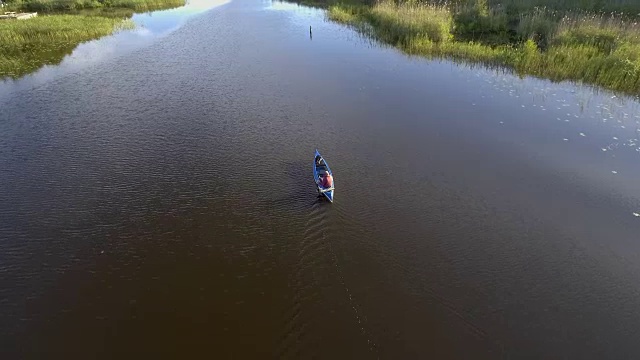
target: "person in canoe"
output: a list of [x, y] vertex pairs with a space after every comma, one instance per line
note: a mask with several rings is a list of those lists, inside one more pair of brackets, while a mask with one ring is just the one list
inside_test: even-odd
[[325, 171], [323, 175], [323, 176], [320, 177], [321, 186], [325, 188], [331, 188], [333, 185], [333, 180], [332, 176], [329, 172]]

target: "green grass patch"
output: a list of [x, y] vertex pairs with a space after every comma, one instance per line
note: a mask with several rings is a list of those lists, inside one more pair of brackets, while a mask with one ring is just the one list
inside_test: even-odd
[[[461, 0], [457, 2], [382, 1], [372, 5], [358, 4], [334, 4], [327, 7], [328, 18], [352, 26], [362, 33], [389, 45], [396, 47], [409, 54], [430, 57], [442, 57], [460, 61], [476, 62], [492, 67], [498, 66], [507, 68], [522, 76], [529, 75], [560, 81], [568, 80], [590, 84], [634, 95], [640, 94], [640, 26], [635, 14], [621, 13], [584, 12], [582, 8], [571, 11], [526, 6], [552, 4], [543, 0], [508, 0], [499, 6], [493, 6], [491, 0]], [[567, 0], [562, 7], [568, 3], [595, 11], [603, 11], [603, 5], [609, 8], [627, 8], [640, 10], [640, 1], [613, 0], [607, 3], [588, 0]], [[508, 6], [522, 8], [527, 10], [516, 14], [508, 12]]]
[[177, 7], [185, 4], [185, 0], [12, 0], [9, 4], [10, 9], [25, 11], [36, 11], [46, 14], [27, 20], [0, 20], [0, 79], [5, 77], [18, 78], [34, 71], [45, 65], [59, 64], [65, 56], [71, 54], [78, 44], [105, 36], [121, 29], [133, 28], [134, 24], [130, 19], [135, 11], [145, 11]]
[[[640, 2], [636, 0], [480, 0], [481, 5], [491, 9], [503, 8], [508, 14], [517, 16], [519, 14], [524, 13], [536, 8], [542, 8], [559, 12], [573, 12], [577, 11], [589, 13], [622, 13], [632, 16], [638, 16], [640, 13]], [[446, 6], [450, 8], [458, 8], [470, 6], [474, 6], [478, 4], [478, 0], [394, 0], [394, 4], [411, 4], [415, 5], [426, 4], [442, 6]], [[374, 5], [381, 1], [375, 0], [290, 0], [290, 1], [307, 5], [322, 7], [327, 7], [331, 5], [349, 4], [350, 5]]]
[[29, 12], [52, 13], [63, 13], [87, 9], [129, 9], [135, 11], [148, 11], [181, 6], [185, 4], [185, 0], [9, 0], [7, 3], [10, 8]]
[[108, 35], [119, 29], [133, 27], [133, 22], [119, 18], [112, 18], [97, 16], [63, 15], [49, 15], [22, 21], [10, 21], [6, 20], [0, 23], [0, 78], [5, 77], [17, 78], [34, 71], [47, 64], [57, 64], [80, 43]]

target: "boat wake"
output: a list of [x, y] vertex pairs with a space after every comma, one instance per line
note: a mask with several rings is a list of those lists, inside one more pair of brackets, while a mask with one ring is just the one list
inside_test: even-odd
[[[297, 257], [291, 285], [294, 289], [294, 297], [291, 308], [285, 316], [285, 330], [280, 340], [278, 358], [295, 358], [306, 357], [309, 353], [313, 354], [316, 347], [321, 346], [316, 338], [309, 336], [315, 331], [311, 330], [318, 318], [318, 313], [326, 312], [328, 308], [336, 305], [327, 304], [329, 300], [334, 304], [341, 303], [349, 307], [344, 309], [346, 316], [350, 311], [353, 315], [352, 323], [367, 343], [367, 347], [373, 354], [378, 352], [377, 345], [371, 333], [367, 329], [367, 318], [364, 313], [362, 307], [358, 305], [357, 298], [350, 288], [341, 265], [340, 246], [340, 237], [336, 232], [337, 227], [333, 226], [338, 217], [342, 217], [339, 210], [324, 199], [320, 197], [308, 206], [308, 213], [301, 239], [295, 251]], [[325, 299], [328, 293], [348, 298], [346, 302]]]
[[294, 289], [294, 296], [291, 308], [285, 316], [285, 326], [279, 345], [278, 358], [298, 358], [302, 356], [301, 351], [309, 348], [309, 340], [306, 335], [306, 329], [309, 323], [308, 319], [309, 315], [313, 315], [313, 310], [320, 302], [320, 295], [321, 289], [319, 275], [327, 272], [318, 270], [327, 267], [327, 257], [328, 251], [327, 240], [331, 238], [330, 234], [332, 230], [329, 224], [329, 203], [319, 196], [314, 202], [307, 205], [308, 214], [301, 240], [295, 250], [296, 261], [291, 285]]

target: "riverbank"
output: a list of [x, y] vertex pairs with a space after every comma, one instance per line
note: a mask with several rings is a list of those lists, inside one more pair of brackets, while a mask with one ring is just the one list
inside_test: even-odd
[[150, 11], [181, 6], [185, 5], [185, 0], [7, 0], [7, 7], [11, 9], [34, 12], [56, 13], [67, 12], [90, 9], [128, 9], [139, 12], [144, 11]]
[[[512, 69], [519, 75], [530, 75], [558, 81], [570, 80], [599, 86], [612, 90], [634, 95], [640, 94], [640, 26], [630, 14], [639, 14], [640, 4], [623, 0], [597, 8], [597, 3], [586, 0], [567, 1], [559, 7], [533, 7], [538, 3], [545, 4], [546, 0], [530, 1], [511, 1], [499, 6], [485, 0], [470, 0], [465, 3], [421, 3], [409, 2], [397, 4], [388, 0], [368, 5], [366, 0], [352, 0], [347, 3], [329, 0], [325, 1], [303, 1], [303, 3], [327, 7], [329, 19], [352, 26], [360, 32], [387, 44], [394, 46], [409, 54], [475, 62]], [[605, 13], [604, 11], [627, 11]]]
[[35, 71], [45, 65], [58, 64], [65, 56], [70, 54], [80, 43], [96, 39], [123, 29], [133, 28], [134, 24], [130, 19], [134, 12], [173, 8], [185, 5], [185, 0], [113, 0], [109, 2], [87, 1], [59, 1], [30, 0], [26, 1], [9, 3], [9, 8], [24, 11], [39, 11], [40, 17], [26, 20], [8, 20], [0, 21], [0, 78], [18, 78]]
[[57, 64], [80, 43], [108, 35], [120, 29], [134, 27], [133, 23], [127, 19], [99, 16], [73, 15], [47, 15], [28, 20], [20, 21], [16, 20], [6, 21], [0, 24], [0, 63], [0, 78], [5, 77], [16, 78], [32, 72], [45, 65]]

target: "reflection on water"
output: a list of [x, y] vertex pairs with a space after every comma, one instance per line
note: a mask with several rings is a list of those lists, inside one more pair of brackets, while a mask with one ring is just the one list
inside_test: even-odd
[[[636, 99], [593, 88], [589, 86], [577, 86], [568, 82], [560, 84], [538, 79], [517, 79], [510, 75], [502, 74], [487, 70], [477, 70], [473, 82], [478, 90], [477, 94], [469, 99], [471, 106], [484, 108], [492, 102], [509, 100], [511, 107], [520, 107], [523, 116], [502, 117], [494, 123], [507, 128], [518, 129], [524, 121], [536, 121], [536, 126], [545, 131], [547, 146], [555, 145], [562, 146], [562, 152], [574, 151], [582, 153], [601, 164], [599, 171], [604, 176], [624, 174], [630, 184], [640, 177], [637, 165], [640, 159], [640, 104]], [[515, 131], [514, 136], [519, 136]]]
[[292, 2], [274, 0], [274, 1], [266, 3], [266, 9], [271, 10], [282, 11], [286, 11], [290, 12], [295, 11], [297, 16], [295, 17], [312, 15], [316, 16], [324, 14], [324, 11], [318, 8], [309, 7]]
[[110, 36], [80, 44], [57, 65], [47, 65], [32, 74], [16, 80], [8, 78], [0, 81], [0, 99], [11, 92], [27, 89], [40, 85], [58, 77], [70, 74], [141, 48], [177, 29], [191, 17], [212, 8], [225, 4], [229, 0], [216, 0], [212, 1], [200, 0], [189, 0], [185, 6], [177, 8], [138, 14], [133, 14], [131, 20], [137, 25], [134, 29], [120, 31]]
[[[637, 165], [640, 160], [640, 103], [638, 98], [568, 81], [559, 83], [532, 77], [517, 77], [509, 70], [485, 65], [443, 60], [428, 60], [418, 56], [408, 55], [359, 33], [346, 30], [344, 34], [349, 42], [394, 52], [421, 67], [442, 69], [422, 73], [423, 69], [416, 70], [416, 77], [429, 81], [435, 76], [444, 78], [445, 86], [452, 88], [465, 103], [458, 106], [473, 108], [479, 112], [476, 121], [485, 119], [486, 114], [498, 111], [501, 116], [487, 120], [487, 131], [505, 135], [505, 141], [526, 142], [525, 138], [535, 135], [545, 148], [529, 149], [533, 152], [558, 152], [565, 161], [576, 154], [599, 166], [592, 167], [578, 166], [574, 169], [604, 186], [633, 194], [637, 189], [636, 183], [640, 176], [640, 169]], [[324, 11], [288, 2], [274, 1], [267, 9], [291, 13], [289, 20], [301, 28], [310, 24], [320, 27], [318, 19], [326, 19]], [[363, 86], [358, 88], [360, 93], [385, 93], [383, 86], [377, 86], [372, 89]], [[343, 59], [367, 70], [369, 66], [363, 58]], [[371, 72], [372, 77], [385, 77], [384, 72]], [[395, 71], [391, 68], [389, 81], [393, 81]], [[640, 202], [633, 202], [632, 208], [640, 209]]]
[[132, 20], [141, 28], [133, 32], [141, 36], [162, 36], [180, 27], [189, 17], [228, 2], [228, 0], [216, 0], [212, 1], [200, 0], [190, 0], [185, 6], [173, 9], [152, 12], [133, 15]]
[[[385, 358], [537, 359], [638, 358], [637, 325], [640, 321], [640, 175], [638, 143], [638, 101], [574, 85], [513, 76], [485, 68], [414, 58], [367, 40], [351, 29], [326, 21], [322, 11], [274, 4], [272, 9], [264, 0], [238, 0], [217, 11], [206, 12], [144, 49], [39, 86], [35, 91], [12, 92], [0, 104], [0, 317], [0, 352], [16, 350], [8, 358], [30, 358], [20, 352], [68, 354], [86, 358], [141, 352], [177, 357], [265, 358]], [[315, 147], [327, 157], [340, 183], [339, 198], [333, 205], [317, 200], [310, 169]], [[162, 26], [148, 24], [142, 29], [161, 34], [174, 26], [167, 19]]]

